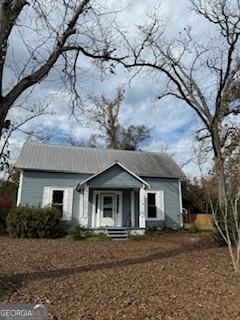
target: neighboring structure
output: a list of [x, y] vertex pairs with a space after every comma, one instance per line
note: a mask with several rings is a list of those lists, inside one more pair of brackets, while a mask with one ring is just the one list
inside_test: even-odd
[[128, 227], [138, 231], [147, 227], [163, 227], [178, 228], [182, 227], [182, 210], [181, 179], [185, 176], [170, 156], [165, 153], [158, 153], [134, 151], [112, 150], [66, 146], [50, 145], [34, 143], [28, 143], [23, 146], [21, 154], [16, 165], [21, 171], [18, 198], [18, 205], [41, 206], [47, 206], [54, 203], [62, 212], [63, 220], [72, 220], [93, 228], [120, 227]]

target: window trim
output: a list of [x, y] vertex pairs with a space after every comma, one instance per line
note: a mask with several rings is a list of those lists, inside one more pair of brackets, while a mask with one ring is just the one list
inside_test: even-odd
[[73, 213], [74, 195], [74, 187], [69, 187], [49, 186], [45, 186], [43, 187], [42, 204], [41, 202], [42, 207], [47, 207], [52, 205], [53, 191], [55, 190], [64, 191], [63, 210], [63, 215], [61, 219], [61, 220], [66, 221], [71, 221], [73, 217]]
[[[146, 210], [147, 208], [146, 213], [146, 220], [149, 221], [155, 220], [159, 220], [158, 215], [158, 209], [156, 201], [157, 203], [157, 192], [159, 191], [154, 190], [150, 190], [146, 192]], [[155, 194], [155, 203], [156, 213], [156, 217], [149, 217], [148, 214], [148, 194], [150, 193]]]

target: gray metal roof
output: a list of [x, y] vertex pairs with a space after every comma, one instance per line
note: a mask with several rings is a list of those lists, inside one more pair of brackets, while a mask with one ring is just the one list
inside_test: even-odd
[[183, 178], [184, 174], [171, 157], [165, 153], [161, 153], [134, 151], [130, 151], [107, 149], [102, 149], [56, 145], [52, 145], [37, 143], [26, 143], [23, 147], [19, 158], [16, 164], [16, 168], [46, 171], [66, 172], [79, 173], [94, 174], [102, 170], [113, 163], [117, 161], [134, 173], [140, 176], [178, 178]]

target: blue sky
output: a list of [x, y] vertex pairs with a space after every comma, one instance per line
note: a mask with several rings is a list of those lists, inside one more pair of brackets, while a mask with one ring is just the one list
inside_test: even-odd
[[[115, 75], [108, 75], [103, 81], [96, 68], [93, 74], [88, 60], [83, 58], [82, 65], [89, 67], [90, 72], [85, 74], [81, 82], [83, 96], [90, 96], [104, 94], [110, 98], [115, 96], [117, 87], [124, 86], [126, 95], [121, 111], [120, 120], [123, 125], [145, 125], [152, 129], [152, 138], [143, 146], [144, 150], [159, 152], [164, 150], [170, 153], [181, 167], [186, 162], [195, 158], [194, 150], [196, 130], [200, 128], [200, 124], [194, 113], [184, 103], [172, 98], [161, 100], [157, 99], [163, 84], [161, 77], [153, 77], [149, 74], [144, 73], [133, 79], [129, 86], [128, 80], [131, 74], [122, 68], [118, 68]], [[69, 98], [67, 92], [54, 81], [44, 81], [34, 89], [29, 100], [29, 105], [49, 101], [49, 110], [55, 114], [43, 116], [28, 123], [25, 129], [36, 128], [42, 128], [52, 133], [51, 143], [64, 143], [66, 135], [83, 140], [88, 140], [92, 133], [99, 133], [98, 129], [93, 123], [88, 123], [84, 117], [80, 117], [80, 123], [70, 116], [70, 112], [68, 108]], [[208, 31], [204, 23], [201, 19], [196, 24], [196, 18], [190, 10], [190, 2], [186, 0], [161, 0], [160, 12], [162, 17], [168, 21], [168, 31], [169, 37], [176, 35], [189, 24], [194, 24], [194, 33], [198, 36], [205, 37]], [[146, 1], [142, 0], [126, 0], [120, 1], [113, 0], [106, 2], [111, 10], [120, 10], [118, 21], [125, 26], [130, 34], [134, 36], [136, 25], [144, 21], [147, 12], [152, 12], [154, 8], [159, 7], [159, 1], [155, 0]], [[10, 139], [10, 146], [13, 161], [17, 158], [20, 149], [25, 140], [25, 136], [17, 131]], [[199, 175], [198, 164], [194, 160], [182, 168], [188, 177]], [[12, 110], [13, 117], [17, 120], [21, 115]], [[18, 53], [24, 54], [24, 50], [18, 47]]]

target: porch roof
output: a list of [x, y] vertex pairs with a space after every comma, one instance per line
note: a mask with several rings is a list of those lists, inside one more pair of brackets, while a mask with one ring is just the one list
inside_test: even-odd
[[[101, 187], [101, 186], [106, 187], [106, 186], [111, 187], [124, 188], [132, 186], [135, 187], [141, 187], [139, 186], [144, 185], [148, 188], [150, 188], [150, 185], [143, 179], [134, 173], [117, 161], [115, 161], [115, 162], [108, 166], [102, 170], [83, 181], [77, 186], [76, 190], [78, 191], [82, 188], [81, 187], [87, 184], [94, 186], [94, 185], [93, 181], [98, 179], [99, 181], [97, 182], [96, 186]], [[121, 172], [115, 170], [115, 173], [114, 171], [114, 167], [117, 167], [121, 169]], [[123, 172], [127, 173], [127, 176], [126, 174], [124, 175], [120, 173]], [[99, 179], [100, 178], [104, 176], [105, 175], [104, 179]], [[106, 175], [107, 171], [110, 174]], [[115, 178], [116, 182], [113, 182]], [[128, 178], [131, 177], [131, 180]], [[137, 181], [137, 186], [136, 184]]]

